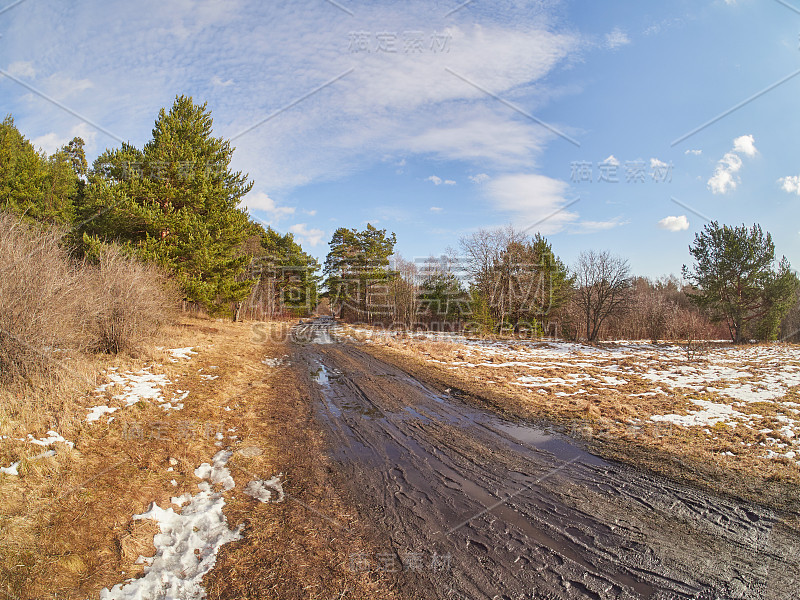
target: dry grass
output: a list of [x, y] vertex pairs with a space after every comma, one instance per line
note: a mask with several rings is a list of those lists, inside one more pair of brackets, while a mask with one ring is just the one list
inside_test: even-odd
[[[762, 457], [767, 436], [788, 443], [777, 431], [783, 423], [774, 417], [780, 411], [773, 402], [749, 403], [736, 409], [751, 414], [759, 414], [758, 428], [772, 428], [771, 434], [759, 434], [757, 428], [736, 427], [720, 424], [711, 428], [678, 426], [649, 420], [652, 415], [685, 414], [698, 408], [689, 399], [699, 397], [723, 404], [732, 401], [706, 389], [700, 394], [688, 389], [671, 389], [668, 394], [632, 396], [651, 393], [659, 385], [632, 371], [646, 372], [646, 367], [629, 357], [599, 362], [599, 366], [555, 360], [542, 361], [532, 370], [515, 365], [503, 366], [510, 359], [502, 354], [482, 355], [473, 348], [458, 343], [371, 335], [365, 347], [375, 354], [400, 364], [420, 377], [466, 393], [467, 398], [479, 404], [487, 405], [510, 418], [561, 424], [569, 433], [588, 442], [594, 450], [609, 457], [633, 463], [678, 479], [691, 481], [721, 493], [730, 494], [792, 512], [800, 511], [800, 467], [791, 460], [783, 458], [767, 460]], [[519, 384], [520, 375], [540, 377], [549, 382], [546, 388], [533, 383], [530, 388]], [[627, 383], [603, 386], [602, 376], [622, 377]], [[590, 381], [571, 382], [570, 375], [591, 377]], [[606, 369], [608, 365], [631, 368], [623, 373]], [[785, 399], [790, 400], [799, 392], [791, 389]], [[509, 351], [524, 350], [512, 344], [508, 344]], [[556, 378], [563, 378], [566, 383], [551, 385]], [[347, 332], [365, 341], [364, 334]], [[572, 396], [578, 387], [584, 392]], [[758, 381], [748, 381], [757, 387]]]
[[5, 213], [0, 213], [0, 373], [6, 381], [14, 377], [25, 377], [51, 369], [53, 356], [57, 349], [85, 347], [89, 342], [88, 332], [80, 325], [85, 303], [86, 281], [81, 267], [70, 262], [67, 252], [59, 245], [63, 233], [54, 229], [47, 230], [28, 225]]
[[[82, 367], [88, 373], [93, 368], [98, 384], [107, 379], [99, 371], [136, 372], [149, 366], [149, 372], [166, 376], [172, 383], [165, 388], [165, 400], [177, 396], [177, 390], [188, 391], [183, 410], [164, 410], [154, 401], [142, 401], [114, 413], [112, 422], [85, 423], [87, 408], [110, 401], [117, 388], [93, 393], [94, 384], [77, 385], [62, 402], [58, 432], [76, 444], [72, 450], [57, 442], [55, 456], [21, 463], [19, 477], [0, 475], [0, 593], [15, 598], [92, 598], [101, 590], [141, 574], [143, 566], [135, 564], [139, 555], [153, 555], [154, 522], [132, 520], [133, 515], [144, 512], [152, 502], [167, 508], [171, 496], [198, 492], [194, 469], [220, 450], [216, 434], [222, 433], [221, 444], [232, 449], [257, 448], [259, 453], [236, 451], [228, 464], [237, 486], [227, 495], [225, 511], [231, 528], [244, 524], [244, 539], [225, 547], [205, 583], [209, 598], [275, 597], [288, 598], [345, 597], [392, 598], [386, 583], [348, 570], [348, 554], [365, 548], [356, 520], [336, 494], [322, 441], [312, 424], [307, 395], [291, 367], [269, 367], [261, 362], [266, 357], [279, 357], [289, 352], [278, 331], [286, 325], [268, 324], [270, 341], [255, 343], [249, 325], [185, 318], [178, 326], [169, 326], [134, 358], [123, 355], [96, 355]], [[281, 473], [289, 500], [279, 504], [260, 504], [241, 493], [250, 480]], [[30, 444], [3, 439], [0, 466], [34, 453]], [[171, 363], [171, 354], [155, 346], [193, 347], [198, 355]], [[37, 421], [32, 413], [26, 422], [2, 420], [19, 437]], [[43, 421], [38, 429], [28, 430], [40, 437], [51, 422]], [[343, 531], [320, 514], [348, 527]]]
[[173, 318], [177, 299], [166, 279], [156, 268], [126, 257], [114, 246], [105, 248], [97, 266], [72, 259], [62, 243], [64, 231], [24, 223], [8, 213], [0, 213], [0, 375], [6, 381], [47, 373], [56, 378], [66, 352], [90, 350], [108, 352], [135, 351], [166, 322]]
[[96, 350], [112, 353], [137, 351], [145, 341], [167, 323], [174, 320], [179, 295], [161, 270], [151, 265], [147, 265], [124, 255], [118, 248], [112, 246], [103, 251], [97, 267], [93, 272], [95, 315], [91, 325], [92, 336]]

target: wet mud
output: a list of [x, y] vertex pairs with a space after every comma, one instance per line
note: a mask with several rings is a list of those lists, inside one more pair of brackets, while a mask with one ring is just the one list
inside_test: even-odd
[[596, 457], [557, 432], [508, 421], [419, 382], [401, 369], [379, 360], [347, 343], [337, 343], [329, 321], [318, 321], [295, 328], [296, 363], [306, 371], [320, 423], [329, 437], [331, 452], [361, 516], [380, 532], [382, 556], [355, 562], [352, 567], [394, 572], [399, 589], [409, 598], [520, 599], [524, 598], [783, 599], [800, 597], [800, 538], [771, 510], [722, 498]]

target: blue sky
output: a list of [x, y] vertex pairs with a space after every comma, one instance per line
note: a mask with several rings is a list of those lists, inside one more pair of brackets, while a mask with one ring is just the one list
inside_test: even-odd
[[158, 109], [170, 106], [176, 94], [187, 94], [210, 105], [217, 135], [235, 140], [235, 167], [249, 173], [256, 186], [245, 200], [251, 215], [282, 232], [291, 231], [307, 250], [324, 260], [330, 236], [338, 226], [362, 228], [368, 222], [397, 233], [397, 251], [407, 259], [438, 255], [478, 228], [508, 225], [544, 233], [562, 258], [571, 263], [582, 249], [607, 249], [629, 259], [634, 273], [651, 276], [677, 273], [690, 259], [687, 248], [707, 218], [730, 224], [758, 223], [773, 234], [778, 252], [800, 267], [800, 117], [800, 0], [676, 0], [668, 3], [521, 1], [364, 2], [352, 0], [300, 0], [286, 3], [245, 1], [86, 1], [70, 4], [48, 0], [7, 1], [0, 15], [0, 101], [25, 135], [48, 154], [77, 134], [85, 138], [90, 160], [122, 139], [141, 147], [148, 140]]

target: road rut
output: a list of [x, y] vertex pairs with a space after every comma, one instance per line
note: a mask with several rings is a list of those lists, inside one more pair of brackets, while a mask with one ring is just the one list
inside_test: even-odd
[[360, 512], [384, 538], [381, 551], [394, 559], [371, 560], [372, 567], [396, 571], [398, 586], [408, 597], [439, 599], [463, 598], [514, 599], [529, 598], [780, 599], [800, 597], [800, 540], [771, 510], [722, 498], [598, 458], [555, 432], [507, 421], [424, 384], [398, 368], [377, 359], [350, 343], [337, 343], [326, 321], [295, 328], [296, 360], [306, 367], [320, 422], [329, 436], [332, 452]]

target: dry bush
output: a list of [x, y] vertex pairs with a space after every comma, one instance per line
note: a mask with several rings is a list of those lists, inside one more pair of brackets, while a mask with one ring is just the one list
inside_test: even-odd
[[36, 373], [53, 372], [55, 366], [62, 366], [65, 350], [90, 350], [114, 353], [137, 350], [143, 341], [152, 337], [166, 321], [172, 320], [177, 303], [176, 295], [162, 271], [124, 255], [119, 248], [111, 246], [104, 249], [97, 266], [73, 260], [62, 245], [63, 231], [28, 224], [9, 214], [0, 213], [0, 373], [6, 380], [17, 377], [28, 379]]
[[95, 304], [93, 322], [91, 326], [95, 350], [109, 353], [130, 352], [138, 350], [144, 340], [149, 339], [162, 328], [165, 323], [173, 320], [177, 304], [177, 295], [163, 272], [154, 266], [142, 263], [123, 254], [119, 248], [111, 246], [102, 252], [98, 266], [94, 270], [93, 300]]
[[1, 213], [0, 218], [0, 374], [5, 379], [17, 376], [28, 377], [37, 372], [48, 371], [56, 364], [54, 354], [66, 348], [83, 347], [90, 341], [82, 324], [86, 294], [86, 277], [80, 265], [73, 264], [60, 244], [63, 232], [55, 229], [43, 229], [22, 222], [12, 215]]

